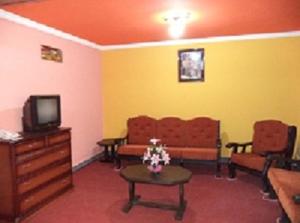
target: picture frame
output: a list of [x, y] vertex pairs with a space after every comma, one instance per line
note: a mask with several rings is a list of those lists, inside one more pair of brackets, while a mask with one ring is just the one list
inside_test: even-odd
[[178, 64], [179, 82], [187, 82], [200, 81], [204, 82], [204, 48], [199, 48], [195, 49], [187, 49], [179, 50], [178, 53]]
[[41, 45], [41, 58], [45, 60], [49, 60], [62, 63], [63, 61], [63, 55], [62, 50], [45, 45]]

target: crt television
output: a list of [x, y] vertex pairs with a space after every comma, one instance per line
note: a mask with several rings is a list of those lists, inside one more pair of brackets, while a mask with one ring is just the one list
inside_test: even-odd
[[59, 127], [61, 123], [61, 116], [60, 95], [31, 95], [27, 100], [24, 105], [23, 110], [23, 115], [22, 119], [24, 132], [31, 132], [46, 131], [55, 129]]

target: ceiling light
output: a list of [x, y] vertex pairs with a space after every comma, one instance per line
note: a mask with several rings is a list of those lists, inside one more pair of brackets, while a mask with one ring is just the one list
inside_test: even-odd
[[191, 14], [189, 12], [183, 11], [176, 11], [174, 12], [169, 12], [169, 14], [164, 17], [164, 20], [168, 23], [169, 27], [168, 29], [169, 35], [173, 38], [177, 38], [181, 37], [184, 33], [185, 29], [185, 27], [190, 18]]

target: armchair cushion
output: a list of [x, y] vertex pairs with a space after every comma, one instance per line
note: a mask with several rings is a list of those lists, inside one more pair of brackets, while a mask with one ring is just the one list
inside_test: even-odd
[[231, 158], [231, 162], [237, 164], [241, 166], [245, 166], [245, 167], [253, 169], [259, 171], [263, 171], [266, 159], [266, 158], [257, 154], [253, 153], [232, 153]]
[[285, 124], [280, 121], [274, 120], [266, 120], [264, 121], [260, 121], [255, 123], [254, 127], [253, 146], [253, 153], [274, 152], [279, 152], [284, 150], [287, 148], [288, 136], [288, 125]]

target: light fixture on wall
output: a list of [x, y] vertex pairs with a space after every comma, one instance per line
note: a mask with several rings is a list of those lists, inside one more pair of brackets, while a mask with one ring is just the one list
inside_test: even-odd
[[166, 15], [164, 16], [164, 20], [168, 25], [168, 31], [170, 36], [175, 39], [180, 37], [184, 34], [186, 25], [188, 21], [189, 21], [191, 17], [191, 13], [186, 11], [171, 11]]

